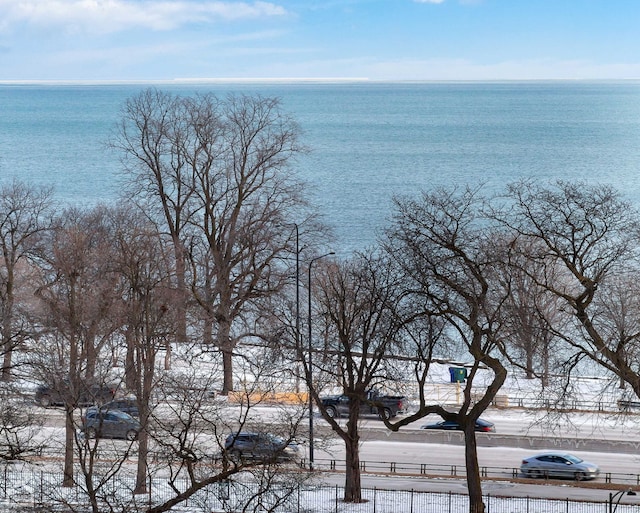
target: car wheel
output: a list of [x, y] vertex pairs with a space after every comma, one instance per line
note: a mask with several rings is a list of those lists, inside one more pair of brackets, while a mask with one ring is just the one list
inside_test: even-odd
[[380, 419], [385, 419], [387, 420], [391, 418], [392, 414], [391, 415], [391, 411], [389, 408], [380, 409], [378, 414]]
[[575, 480], [578, 481], [582, 481], [586, 479], [586, 474], [583, 472], [576, 472], [574, 475]]
[[538, 469], [528, 470], [527, 474], [530, 478], [537, 479], [542, 477], [542, 475], [541, 471], [537, 470]]
[[95, 438], [97, 437], [97, 433], [95, 428], [91, 427], [90, 427], [86, 429], [86, 434], [87, 438]]
[[43, 396], [39, 398], [38, 402], [41, 407], [47, 408], [51, 406], [51, 398], [48, 396]]
[[337, 416], [337, 412], [336, 408], [332, 406], [328, 406], [327, 408], [326, 406], [326, 413], [329, 418], [335, 419]]
[[133, 441], [137, 439], [138, 437], [138, 432], [134, 430], [128, 430], [126, 434], [126, 439], [130, 441]]

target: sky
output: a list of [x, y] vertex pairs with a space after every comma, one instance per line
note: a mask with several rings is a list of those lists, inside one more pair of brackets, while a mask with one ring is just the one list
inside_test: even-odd
[[92, 82], [198, 80], [347, 80], [398, 81], [597, 79], [640, 79], [640, 0], [176, 0], [0, 0], [0, 81], [88, 81]]

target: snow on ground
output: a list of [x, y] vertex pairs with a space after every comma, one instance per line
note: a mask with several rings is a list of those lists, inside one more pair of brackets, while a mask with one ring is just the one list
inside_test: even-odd
[[[564, 405], [575, 406], [575, 411], [560, 413], [553, 406], [560, 396], [555, 382], [545, 392], [540, 386], [539, 380], [528, 380], [518, 373], [511, 373], [499, 394], [501, 408], [490, 408], [483, 416], [496, 423], [497, 431], [511, 434], [589, 437], [614, 440], [640, 440], [637, 414], [620, 414], [617, 407], [618, 399], [628, 397], [628, 391], [619, 389], [616, 381], [610, 378], [583, 376], [573, 377], [569, 385], [568, 396], [564, 398]], [[366, 501], [356, 506], [340, 502], [341, 487], [306, 490], [300, 494], [296, 509], [284, 509], [288, 513], [298, 510], [298, 506], [307, 513], [342, 512], [375, 513], [431, 513], [462, 512], [467, 510], [467, 497], [463, 494], [422, 494], [398, 490], [384, 493], [380, 490], [365, 490]], [[556, 511], [581, 513], [602, 512], [607, 504], [601, 503], [573, 503], [517, 498], [506, 499], [488, 496], [488, 513], [552, 513]], [[450, 364], [432, 364], [427, 392], [429, 399], [444, 404], [453, 409], [460, 404], [465, 383], [451, 383], [450, 367], [464, 367], [459, 362]], [[474, 384], [474, 393], [481, 393], [492, 377], [488, 371], [481, 371]], [[60, 438], [63, 427], [44, 427], [39, 434], [45, 441]], [[15, 498], [30, 491], [23, 486], [13, 489], [6, 479], [2, 487], [7, 496]], [[203, 505], [188, 505], [172, 510], [181, 513], [200, 513], [217, 509], [203, 509]], [[192, 367], [182, 366], [180, 357], [176, 353], [171, 372], [177, 375]], [[616, 511], [620, 513], [640, 511], [621, 504]], [[406, 429], [419, 429], [420, 425], [437, 419], [427, 418]], [[416, 393], [408, 385], [405, 390], [408, 397], [415, 401]], [[381, 429], [380, 422], [364, 421], [369, 428]], [[545, 406], [545, 398], [551, 408], [533, 408], [528, 405]], [[0, 510], [4, 512], [8, 506], [0, 500]], [[224, 504], [217, 504], [217, 508], [224, 508]], [[34, 387], [29, 382], [26, 387]]]

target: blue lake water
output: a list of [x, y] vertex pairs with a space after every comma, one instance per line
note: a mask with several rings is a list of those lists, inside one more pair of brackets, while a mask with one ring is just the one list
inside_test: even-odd
[[[410, 194], [437, 186], [485, 184], [490, 191], [498, 190], [505, 183], [525, 176], [543, 181], [559, 179], [607, 183], [620, 189], [634, 203], [640, 206], [640, 81], [622, 82], [407, 83], [275, 84], [159, 84], [154, 87], [176, 93], [213, 92], [220, 95], [236, 92], [280, 97], [284, 109], [298, 121], [304, 132], [304, 142], [313, 151], [298, 162], [299, 173], [309, 185], [309, 194], [337, 235], [333, 247], [340, 255], [374, 242], [377, 230], [386, 224], [394, 194]], [[117, 196], [118, 156], [108, 152], [105, 144], [120, 117], [123, 103], [148, 85], [0, 85], [0, 181], [15, 178], [55, 187], [57, 198], [68, 203], [93, 203], [112, 200]]]

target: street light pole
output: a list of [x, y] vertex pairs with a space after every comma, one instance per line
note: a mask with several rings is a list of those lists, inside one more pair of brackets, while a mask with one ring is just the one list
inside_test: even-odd
[[[622, 490], [615, 493], [609, 493], [609, 513], [615, 513], [619, 504], [623, 496], [626, 495], [634, 496], [637, 494], [631, 489], [625, 490], [627, 491]], [[617, 500], [614, 506], [614, 501]]]
[[[300, 336], [300, 263], [299, 231], [299, 227], [297, 223], [293, 223], [295, 227], [296, 243], [296, 282], [295, 301], [296, 305], [295, 320], [295, 335], [296, 349], [302, 360], [302, 352]], [[297, 378], [297, 388], [296, 392], [299, 393], [299, 378]]]
[[313, 397], [312, 393], [313, 381], [313, 371], [312, 367], [313, 363], [312, 350], [312, 311], [311, 288], [312, 265], [316, 261], [330, 255], [334, 255], [336, 252], [330, 252], [311, 259], [308, 266], [308, 370], [307, 377], [308, 381], [307, 386], [308, 386], [309, 430], [309, 468], [313, 471], [314, 461], [314, 428]]

